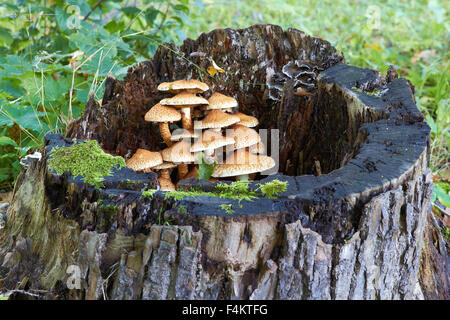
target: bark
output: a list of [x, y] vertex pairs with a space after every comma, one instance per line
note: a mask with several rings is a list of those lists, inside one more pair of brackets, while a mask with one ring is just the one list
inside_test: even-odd
[[[295, 29], [283, 30], [277, 26], [257, 25], [243, 30], [220, 29], [201, 36], [195, 41], [188, 38], [180, 48], [170, 44], [157, 50], [154, 58], [131, 68], [123, 82], [108, 78], [101, 108], [92, 98], [88, 103], [84, 115], [70, 126], [66, 139], [58, 135], [47, 136], [42, 159], [33, 161], [19, 176], [4, 228], [0, 230], [0, 287], [10, 290], [43, 290], [42, 298], [99, 299], [440, 299], [449, 299], [446, 243], [436, 228], [430, 208], [432, 182], [429, 168], [430, 130], [414, 103], [413, 93], [407, 81], [396, 77], [392, 69], [387, 78], [372, 70], [345, 65], [342, 55], [323, 40], [310, 37]], [[157, 185], [156, 173], [139, 174], [125, 168], [105, 178], [105, 189], [97, 190], [66, 173], [60, 177], [47, 168], [48, 151], [56, 145], [71, 145], [72, 139], [97, 139], [107, 152], [129, 157], [139, 148], [158, 151], [164, 148], [157, 126], [144, 121], [146, 106], [155, 104], [167, 95], [155, 89], [160, 82], [199, 76], [197, 66], [206, 70], [210, 62], [210, 57], [227, 72], [204, 78], [212, 90], [205, 97], [216, 91], [236, 97], [241, 112], [258, 117], [261, 128], [280, 129], [279, 173], [251, 184], [250, 189], [275, 178], [288, 182], [288, 189], [273, 200], [261, 196], [252, 202], [213, 197], [186, 197], [176, 202], [159, 191], [150, 198], [142, 196], [142, 191]], [[82, 289], [67, 288], [69, 265], [79, 266]], [[212, 189], [215, 183], [189, 179], [178, 182], [178, 187]], [[229, 215], [220, 205], [231, 205], [234, 212]], [[268, 155], [276, 152], [269, 138]], [[320, 166], [321, 175], [314, 175]]]

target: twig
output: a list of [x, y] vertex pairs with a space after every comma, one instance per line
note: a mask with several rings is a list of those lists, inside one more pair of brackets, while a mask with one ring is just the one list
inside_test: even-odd
[[91, 14], [103, 1], [104, 0], [98, 0], [97, 2], [88, 13], [83, 19], [84, 22]]

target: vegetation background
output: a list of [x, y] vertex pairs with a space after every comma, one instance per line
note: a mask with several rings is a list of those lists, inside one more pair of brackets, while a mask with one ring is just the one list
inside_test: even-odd
[[391, 63], [402, 77], [409, 79], [415, 87], [417, 104], [432, 129], [432, 167], [435, 184], [434, 196], [435, 212], [441, 215], [439, 202], [450, 208], [450, 157], [448, 149], [450, 139], [449, 78], [449, 1], [428, 1], [388, 0], [368, 1], [326, 0], [322, 1], [274, 0], [143, 0], [139, 1], [87, 0], [60, 1], [56, 0], [27, 1], [21, 0], [4, 0], [0, 5], [0, 191], [10, 191], [21, 168], [19, 159], [42, 145], [43, 135], [52, 132], [63, 132], [70, 120], [80, 116], [89, 94], [93, 94], [98, 101], [102, 97], [105, 77], [110, 71], [118, 78], [122, 78], [130, 65], [151, 58], [159, 44], [165, 41], [179, 43], [186, 37], [196, 38], [202, 33], [217, 28], [242, 28], [258, 23], [278, 24], [284, 28], [293, 27], [328, 40], [344, 53], [348, 63], [385, 72]]

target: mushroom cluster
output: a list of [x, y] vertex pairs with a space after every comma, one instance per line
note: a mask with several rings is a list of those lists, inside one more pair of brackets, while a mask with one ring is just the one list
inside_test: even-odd
[[[208, 100], [199, 95], [210, 89], [208, 85], [197, 80], [179, 80], [172, 82], [163, 82], [158, 86], [158, 90], [173, 93], [173, 97], [163, 99], [149, 110], [145, 115], [145, 121], [158, 123], [162, 138], [168, 147], [160, 152], [156, 152], [140, 149], [127, 161], [127, 166], [136, 171], [148, 172], [153, 170], [159, 172], [159, 183], [163, 191], [175, 190], [175, 186], [171, 180], [170, 170], [177, 168], [177, 179], [198, 178], [197, 172], [198, 168], [199, 154], [203, 152], [203, 158], [206, 163], [213, 164], [226, 148], [225, 159], [214, 166], [211, 179], [234, 177], [239, 180], [249, 180], [249, 175], [267, 170], [275, 166], [275, 160], [265, 154], [265, 147], [259, 134], [252, 128], [258, 126], [258, 119], [233, 110], [238, 106], [236, 99], [217, 92], [213, 93]], [[169, 124], [181, 121], [181, 126], [171, 132]]]

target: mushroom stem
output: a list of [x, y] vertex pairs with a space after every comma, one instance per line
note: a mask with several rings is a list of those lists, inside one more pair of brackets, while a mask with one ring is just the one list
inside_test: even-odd
[[192, 129], [191, 109], [191, 108], [192, 107], [185, 107], [181, 109], [182, 117], [181, 119], [182, 123], [182, 127], [185, 129]]
[[236, 180], [239, 181], [249, 181], [249, 175], [247, 174], [243, 175], [240, 175], [236, 177]]
[[163, 169], [161, 170], [160, 171], [160, 177], [170, 180], [171, 180], [169, 172], [169, 169]]
[[179, 180], [183, 179], [183, 178], [188, 172], [188, 164], [184, 163], [181, 163], [178, 167], [178, 178]]
[[159, 125], [160, 132], [162, 137], [165, 142], [169, 147], [173, 144], [171, 140], [170, 141], [171, 135], [169, 127], [168, 122], [160, 122]]

